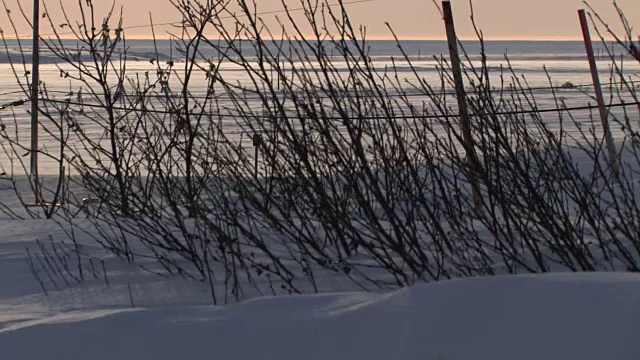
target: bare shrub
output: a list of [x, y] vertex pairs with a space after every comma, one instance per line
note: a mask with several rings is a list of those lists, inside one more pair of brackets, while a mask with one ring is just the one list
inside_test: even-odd
[[[261, 21], [256, 3], [207, 0], [200, 2], [172, 1], [183, 17], [181, 33], [172, 38], [172, 58], [163, 58], [158, 50], [152, 60], [154, 70], [143, 74], [130, 70], [125, 31], [120, 19], [108, 15], [100, 28], [92, 28], [90, 17], [74, 33], [79, 44], [75, 53], [57, 37], [44, 43], [60, 60], [60, 72], [82, 86], [82, 99], [53, 100], [43, 91], [44, 103], [58, 105], [41, 109], [57, 130], [64, 161], [75, 170], [78, 196], [70, 201], [79, 207], [81, 198], [97, 200], [91, 218], [95, 230], [86, 233], [111, 252], [130, 262], [152, 259], [162, 268], [161, 273], [200, 280], [210, 289], [213, 303], [236, 301], [252, 294], [318, 292], [344, 282], [371, 290], [464, 276], [553, 271], [637, 270], [640, 263], [639, 214], [635, 188], [640, 146], [631, 118], [639, 104], [635, 87], [617, 58], [611, 54], [610, 105], [613, 120], [621, 127], [621, 181], [613, 181], [590, 106], [568, 106], [562, 95], [584, 91], [578, 86], [555, 86], [550, 78], [547, 90], [555, 107], [545, 108], [538, 103], [540, 96], [508, 63], [500, 72], [490, 71], [482, 35], [478, 30], [479, 55], [463, 50], [466, 99], [473, 121], [472, 133], [478, 164], [473, 173], [481, 182], [482, 208], [475, 207], [468, 181], [469, 168], [455, 104], [450, 64], [444, 57], [434, 57], [439, 83], [429, 83], [397, 40], [402, 55], [381, 67], [371, 57], [365, 31], [352, 25], [344, 3], [302, 1], [304, 22], [285, 9], [278, 29], [270, 29]], [[229, 77], [222, 67], [234, 67], [236, 76]], [[620, 41], [633, 55], [631, 42]], [[100, 136], [87, 131], [100, 128]]]

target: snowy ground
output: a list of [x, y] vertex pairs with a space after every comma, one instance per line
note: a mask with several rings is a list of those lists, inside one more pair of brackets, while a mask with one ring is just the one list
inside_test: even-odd
[[110, 286], [98, 279], [75, 286], [60, 285], [58, 290], [50, 288], [46, 297], [25, 262], [25, 247], [34, 247], [36, 239], [64, 236], [58, 226], [48, 220], [0, 220], [0, 349], [3, 359], [106, 359], [197, 359], [208, 358], [237, 359], [271, 358], [282, 359], [480, 359], [504, 360], [579, 359], [640, 359], [637, 336], [640, 331], [640, 274], [620, 273], [548, 274], [468, 279], [421, 285], [393, 292], [378, 294], [346, 292], [304, 296], [259, 297], [239, 304], [219, 307], [207, 306], [208, 296], [203, 286], [178, 280], [165, 280], [103, 254], [109, 272]]
[[[640, 273], [563, 273], [475, 278], [418, 285], [410, 288], [382, 293], [349, 292], [339, 285], [319, 295], [256, 297], [238, 304], [214, 307], [205, 284], [177, 279], [165, 279], [128, 264], [103, 251], [88, 238], [81, 238], [83, 251], [104, 262], [108, 283], [97, 262], [95, 274], [85, 274], [86, 280], [76, 284], [68, 275], [68, 284], [58, 275], [55, 285], [44, 276], [47, 296], [29, 269], [26, 250], [38, 251], [37, 239], [46, 245], [50, 236], [55, 242], [69, 238], [54, 220], [13, 220], [2, 214], [0, 223], [0, 359], [43, 359], [80, 360], [145, 359], [162, 360], [216, 358], [227, 359], [357, 359], [494, 360], [601, 359], [640, 360]], [[19, 203], [9, 198], [10, 190], [0, 190], [2, 202], [17, 211]], [[91, 225], [81, 217], [74, 220], [79, 227]]]
[[[50, 237], [56, 242], [68, 240], [59, 224], [50, 220], [14, 220], [0, 214], [0, 359], [45, 359], [78, 360], [145, 359], [162, 360], [215, 358], [228, 359], [323, 359], [527, 360], [568, 359], [591, 360], [609, 359], [622, 360], [640, 359], [640, 273], [564, 273], [476, 278], [418, 285], [411, 288], [381, 293], [357, 293], [334, 282], [319, 295], [262, 297], [250, 295], [251, 300], [233, 305], [214, 307], [206, 286], [200, 282], [161, 278], [106, 253], [88, 238], [79, 238], [84, 251], [96, 258], [95, 269], [89, 274], [85, 263], [85, 280], [74, 282], [75, 269], [71, 268], [68, 276], [46, 276], [44, 266], [36, 266], [45, 282], [46, 295], [28, 265], [27, 248], [34, 254], [40, 248], [36, 240], [47, 246]], [[11, 197], [6, 182], [0, 185], [0, 203], [18, 212], [19, 203]], [[91, 225], [86, 219], [76, 219], [76, 226]]]
[[[636, 340], [640, 331], [640, 273], [563, 273], [475, 278], [418, 285], [410, 288], [382, 293], [347, 292], [344, 287], [337, 286], [319, 295], [256, 297], [238, 304], [213, 307], [205, 284], [177, 279], [165, 279], [128, 264], [103, 251], [88, 238], [80, 238], [84, 251], [104, 262], [109, 285], [97, 262], [95, 274], [85, 274], [86, 280], [76, 283], [68, 276], [68, 284], [58, 275], [55, 285], [44, 275], [47, 296], [29, 269], [26, 250], [38, 251], [37, 239], [46, 245], [49, 240], [60, 241], [69, 238], [54, 220], [13, 220], [4, 214], [0, 219], [0, 359], [45, 359], [78, 360], [145, 359], [162, 360], [216, 358], [227, 359], [359, 359], [492, 360], [601, 359], [630, 360], [640, 359], [640, 346]], [[0, 190], [2, 202], [17, 211], [18, 202], [9, 198], [10, 191]], [[91, 225], [83, 217], [74, 220], [79, 227]]]
[[[281, 359], [547, 359], [639, 359], [640, 353], [637, 337], [640, 326], [640, 276], [632, 274], [558, 274], [461, 280], [421, 286], [386, 294], [349, 293], [306, 296], [262, 298], [226, 307], [189, 307], [183, 306], [137, 309], [96, 309], [49, 314], [30, 320], [6, 324], [0, 331], [0, 345], [4, 359], [195, 359], [207, 358], [240, 359], [268, 358]], [[5, 314], [20, 310], [9, 307], [2, 310]]]

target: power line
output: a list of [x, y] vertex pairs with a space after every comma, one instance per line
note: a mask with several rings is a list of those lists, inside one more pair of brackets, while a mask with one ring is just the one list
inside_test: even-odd
[[16, 90], [14, 91], [10, 91], [2, 93], [0, 93], [0, 96], [12, 95], [19, 94], [23, 94], [26, 92], [22, 90]]
[[[431, 115], [426, 114], [422, 115], [395, 115], [391, 118], [388, 116], [322, 116], [321, 120], [334, 121], [357, 120], [379, 121], [418, 120], [459, 118], [459, 114], [443, 114]], [[579, 106], [567, 107], [509, 111], [498, 111], [479, 114], [470, 114], [471, 117], [476, 117], [490, 115], [495, 116], [524, 115], [566, 112], [598, 109], [598, 105], [585, 105]], [[114, 107], [113, 109], [126, 111], [131, 113], [142, 112], [169, 115], [181, 114], [181, 111], [171, 111], [151, 109], [127, 108]], [[99, 104], [90, 104], [48, 99], [42, 98], [41, 101], [46, 102], [71, 105], [85, 106], [95, 108], [104, 108]], [[202, 112], [195, 114], [212, 117], [235, 118], [243, 117], [247, 117], [247, 115]], [[605, 107], [610, 108], [630, 106], [640, 106], [640, 101], [635, 102], [625, 102], [605, 105]], [[0, 110], [10, 106], [20, 106], [30, 100], [19, 100], [7, 104], [1, 105]], [[228, 135], [243, 135], [243, 131], [224, 131]], [[249, 115], [250, 118], [266, 118], [266, 116], [257, 116]], [[261, 130], [253, 130], [253, 132]], [[292, 119], [292, 117], [287, 118]]]
[[[597, 105], [584, 105], [580, 106], [553, 108], [524, 110], [514, 111], [499, 111], [481, 114], [470, 114], [470, 116], [494, 115], [498, 116], [511, 115], [520, 115], [574, 111], [599, 109]], [[429, 119], [458, 118], [459, 114], [450, 114], [426, 115], [394, 115], [392, 120], [413, 120]], [[151, 109], [132, 108], [120, 107], [112, 107], [113, 110], [124, 111], [134, 113], [152, 113], [168, 115], [178, 115], [185, 113], [181, 110], [171, 111]], [[360, 116], [356, 117], [332, 116], [321, 116], [323, 120], [337, 121], [350, 120], [391, 120], [388, 116]], [[83, 106], [95, 108], [105, 108], [100, 104], [91, 104], [42, 98], [40, 101], [61, 104]], [[191, 114], [214, 117], [228, 117], [233, 118], [242, 117], [246, 117], [246, 115], [203, 112], [192, 113]], [[634, 102], [625, 102], [605, 105], [605, 107], [610, 108], [632, 106], [640, 106], [640, 101]], [[262, 116], [251, 116], [253, 118]]]
[[[270, 15], [286, 13], [304, 11], [308, 9], [303, 7], [299, 7], [295, 8], [283, 10], [277, 10], [261, 12], [257, 13], [258, 16]], [[184, 26], [184, 21], [179, 22], [174, 22], [162, 23], [150, 25], [138, 25], [130, 26], [123, 29], [147, 28], [158, 26]], [[344, 5], [350, 5], [362, 3], [373, 2], [376, 0], [355, 0], [353, 1], [339, 3], [327, 4], [328, 7], [332, 7]], [[242, 14], [239, 16], [222, 16], [218, 19], [234, 19], [241, 16], [242, 17], [246, 16], [246, 14]]]
[[[551, 90], [573, 90], [583, 88], [589, 88], [594, 85], [589, 84], [584, 85], [558, 86], [523, 88], [508, 87], [497, 89], [492, 89], [492, 91], [507, 92], [525, 92]], [[588, 106], [584, 107], [567, 107], [547, 109], [531, 110], [523, 112], [513, 112], [491, 113], [495, 115], [519, 114], [573, 110], [597, 109], [598, 106]], [[401, 97], [427, 97], [435, 95], [457, 95], [452, 91], [446, 91], [442, 92], [434, 92], [430, 94], [420, 93], [387, 93], [383, 94], [386, 98]], [[122, 111], [155, 113], [162, 114], [183, 114], [182, 109], [174, 111], [125, 107], [114, 106], [113, 109]], [[41, 98], [40, 101], [54, 103], [89, 107], [92, 108], [103, 108], [103, 105], [76, 101], [72, 101], [68, 98], [64, 100], [60, 100], [47, 98]], [[146, 94], [141, 97], [158, 98], [181, 98], [181, 95], [156, 94]], [[20, 106], [29, 101], [29, 99], [15, 101], [0, 105], [0, 109], [4, 109], [12, 106]], [[223, 96], [219, 95], [215, 97], [189, 95], [193, 99], [214, 99], [218, 100], [231, 97], [229, 95]], [[47, 93], [62, 94], [69, 96], [74, 96], [73, 92], [57, 90], [48, 90]], [[200, 112], [199, 114], [214, 116], [229, 116], [233, 117], [239, 115]], [[263, 97], [257, 96], [243, 96], [241, 100], [262, 100]], [[626, 103], [607, 105], [611, 107], [638, 105], [634, 102], [628, 102]], [[412, 116], [408, 118], [440, 118], [440, 115], [430, 116], [421, 116]], [[329, 95], [315, 96], [313, 99], [329, 99], [334, 97]], [[350, 94], [362, 98], [375, 98], [375, 96], [358, 94]], [[606, 84], [611, 89], [615, 86], [626, 84], [623, 82]], [[23, 93], [23, 91], [10, 91], [0, 95]], [[467, 94], [479, 94], [485, 92], [476, 90], [477, 91], [468, 91]], [[98, 93], [87, 93], [92, 97], [102, 95]], [[633, 85], [640, 82], [640, 81], [632, 81], [625, 83]], [[270, 100], [271, 96], [267, 96], [264, 99]], [[446, 115], [452, 117], [457, 117], [457, 115]], [[338, 117], [334, 119], [343, 119], [343, 117]]]
[[[169, 22], [153, 24], [144, 24], [122, 27], [123, 30], [169, 26], [178, 26], [185, 27], [185, 21], [180, 21], [176, 22]], [[260, 12], [254, 15], [260, 16], [296, 12], [308, 10], [304, 7], [299, 7], [297, 8]], [[345, 6], [363, 3], [373, 2], [376, 0], [355, 0], [351, 1], [338, 3], [327, 4], [327, 7]], [[52, 36], [74, 35], [74, 32], [70, 31], [66, 32], [58, 32], [43, 34], [39, 37]], [[237, 15], [222, 16], [217, 19], [232, 19], [245, 16], [245, 14]], [[17, 39], [26, 39], [31, 38], [28, 36], [18, 36]], [[65, 24], [66, 26], [70, 24]]]

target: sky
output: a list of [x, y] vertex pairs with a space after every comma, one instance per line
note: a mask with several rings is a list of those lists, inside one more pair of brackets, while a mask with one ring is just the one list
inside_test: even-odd
[[[474, 0], [474, 9], [476, 20], [486, 39], [493, 40], [503, 39], [552, 40], [579, 39], [581, 35], [577, 15], [577, 10], [585, 7], [581, 0]], [[344, 0], [347, 6], [353, 25], [364, 25], [367, 29], [367, 37], [371, 39], [381, 39], [390, 38], [391, 34], [384, 22], [388, 22], [398, 36], [404, 39], [445, 39], [444, 26], [436, 6], [432, 0]], [[136, 27], [125, 30], [129, 38], [150, 38], [149, 19], [151, 14], [155, 24], [180, 21], [181, 17], [169, 0], [115, 0], [117, 6], [123, 7], [125, 29], [129, 26]], [[471, 12], [468, 0], [451, 0], [459, 36], [464, 39], [475, 37], [469, 18]], [[67, 14], [74, 20], [78, 18], [78, 0], [44, 0], [48, 11], [55, 24], [65, 22], [60, 10], [60, 4], [66, 7]], [[12, 15], [16, 21], [19, 34], [26, 35], [30, 33], [30, 28], [26, 22], [19, 14], [18, 1], [29, 15], [32, 10], [33, 0], [6, 0]], [[623, 8], [631, 24], [640, 30], [640, 0], [617, 0], [618, 4]], [[592, 0], [588, 2], [606, 19], [616, 26], [619, 22], [611, 0]], [[257, 0], [259, 13], [274, 12], [283, 9], [281, 0]], [[93, 0], [96, 5], [97, 19], [102, 18], [111, 2], [106, 0]], [[1, 10], [0, 23], [8, 36], [9, 29], [6, 13]], [[156, 33], [159, 37], [166, 37], [170, 27], [157, 26]], [[273, 27], [276, 23], [275, 14], [263, 15], [264, 20]], [[284, 0], [290, 8], [298, 8], [301, 0]], [[46, 33], [48, 25], [44, 24], [42, 31]], [[334, 4], [338, 0], [327, 0]]]

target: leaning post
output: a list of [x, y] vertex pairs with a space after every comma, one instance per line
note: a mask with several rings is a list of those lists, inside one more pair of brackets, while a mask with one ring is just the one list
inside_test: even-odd
[[456, 34], [455, 25], [453, 17], [453, 13], [450, 1], [442, 1], [442, 7], [449, 49], [451, 65], [454, 79], [456, 95], [458, 104], [463, 138], [463, 145], [466, 153], [469, 170], [468, 179], [471, 185], [473, 200], [476, 210], [482, 209], [482, 200], [478, 178], [479, 163], [477, 157], [474, 147], [470, 117], [466, 102], [466, 94], [464, 86]]
[[617, 181], [619, 181], [619, 167], [616, 150], [613, 139], [608, 120], [608, 116], [601, 85], [599, 78], [597, 65], [593, 49], [589, 27], [585, 10], [581, 8], [578, 13], [582, 29], [583, 38], [590, 67], [594, 89], [598, 106], [601, 122], [604, 132], [605, 139], [608, 152], [609, 164]]

